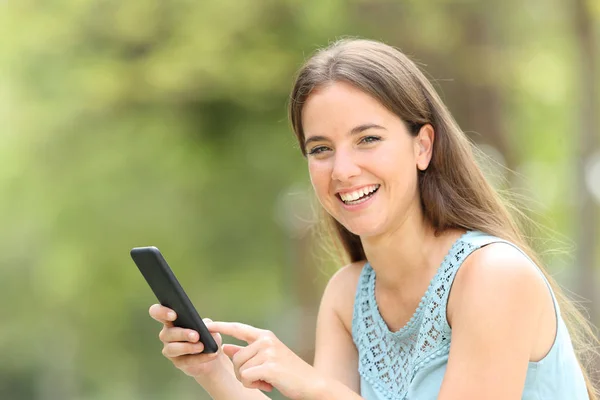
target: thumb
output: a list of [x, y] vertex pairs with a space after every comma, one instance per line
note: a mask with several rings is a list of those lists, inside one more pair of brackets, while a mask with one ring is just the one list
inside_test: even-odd
[[225, 355], [226, 355], [230, 358], [231, 358], [238, 352], [244, 348], [245, 347], [229, 344], [224, 344], [222, 348]]
[[[217, 344], [220, 348], [223, 343], [222, 339], [221, 334], [215, 332], [211, 332], [211, 335]], [[214, 321], [209, 318], [204, 318], [203, 321], [206, 326], [207, 324], [207, 327]]]

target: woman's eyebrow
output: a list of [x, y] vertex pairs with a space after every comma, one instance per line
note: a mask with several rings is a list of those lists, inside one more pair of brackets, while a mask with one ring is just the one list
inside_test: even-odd
[[[371, 123], [362, 124], [355, 127], [350, 130], [349, 135], [352, 136], [360, 133], [366, 130], [371, 129], [380, 129], [385, 130], [387, 129], [377, 124]], [[316, 136], [311, 136], [306, 139], [304, 143], [305, 146], [312, 142], [327, 141], [329, 140], [327, 136], [318, 135]]]

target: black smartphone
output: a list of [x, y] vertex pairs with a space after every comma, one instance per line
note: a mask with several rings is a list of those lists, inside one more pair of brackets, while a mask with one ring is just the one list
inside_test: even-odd
[[160, 304], [173, 310], [177, 313], [177, 318], [173, 323], [175, 326], [194, 330], [199, 333], [200, 340], [204, 345], [204, 349], [202, 353], [214, 353], [218, 351], [218, 346], [190, 300], [176, 278], [173, 272], [157, 247], [137, 247], [130, 250], [130, 255], [157, 298]]

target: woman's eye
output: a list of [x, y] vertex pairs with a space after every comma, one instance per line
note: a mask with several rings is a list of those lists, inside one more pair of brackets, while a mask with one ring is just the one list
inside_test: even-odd
[[373, 143], [381, 140], [381, 138], [376, 136], [367, 136], [361, 139], [362, 144], [363, 143]]
[[320, 154], [328, 149], [326, 146], [318, 146], [313, 148], [307, 153], [310, 155], [315, 155]]

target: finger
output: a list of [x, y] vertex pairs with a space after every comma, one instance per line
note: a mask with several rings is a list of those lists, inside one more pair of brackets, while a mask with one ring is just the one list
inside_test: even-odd
[[[211, 335], [217, 344], [217, 345], [219, 348], [221, 347], [223, 343], [221, 335], [218, 333], [211, 333]], [[212, 320], [208, 318], [204, 318], [203, 321], [206, 326], [214, 322]]]
[[177, 317], [176, 313], [172, 310], [159, 304], [153, 304], [149, 309], [149, 313], [152, 318], [162, 323], [170, 322], [174, 321]]
[[223, 343], [221, 335], [217, 333], [216, 333], [211, 334], [211, 335], [215, 341], [217, 345], [218, 349], [219, 347], [220, 349]]
[[[235, 352], [235, 353], [231, 359], [235, 369], [238, 370], [251, 360], [258, 362], [262, 361], [262, 356], [260, 358], [260, 348], [257, 346], [250, 345], [246, 347], [243, 347]], [[253, 360], [259, 356], [260, 359]]]
[[250, 344], [257, 340], [260, 336], [264, 335], [267, 331], [253, 327], [249, 325], [244, 324], [235, 322], [236, 323], [228, 322], [212, 322], [207, 325], [209, 331], [223, 334], [237, 338], [237, 339], [245, 341]]
[[163, 349], [163, 356], [170, 358], [179, 357], [185, 355], [189, 355], [200, 354], [204, 350], [204, 346], [202, 342], [196, 343], [177, 342], [173, 342], [165, 345]]
[[273, 390], [273, 386], [265, 381], [260, 380], [252, 383], [247, 387], [253, 389], [258, 389], [263, 391], [270, 392]]
[[267, 360], [266, 354], [262, 351], [258, 351], [255, 355], [245, 361], [242, 360], [236, 361], [240, 363], [240, 364], [236, 371], [239, 380], [241, 381], [244, 375], [245, 371], [264, 364]]
[[164, 327], [159, 334], [159, 338], [162, 342], [166, 343], [171, 342], [189, 342], [196, 343], [199, 339], [199, 334], [193, 330], [176, 327]]
[[234, 357], [234, 355], [244, 348], [241, 346], [234, 345], [228, 344], [224, 344], [222, 347], [224, 354], [228, 356], [230, 359]]
[[261, 364], [261, 365], [246, 369], [240, 374], [240, 378], [238, 378], [242, 384], [246, 387], [250, 387], [258, 382], [263, 382], [267, 385], [272, 386], [269, 382], [270, 376], [270, 369], [266, 364]]
[[[256, 358], [259, 357], [260, 359], [259, 346], [248, 345], [250, 346], [240, 348], [239, 350], [235, 350], [235, 353], [231, 359], [236, 377], [241, 381], [241, 371], [243, 370], [243, 366], [249, 363], [253, 366], [258, 364], [262, 362], [262, 360]], [[227, 351], [234, 352], [229, 350]]]

